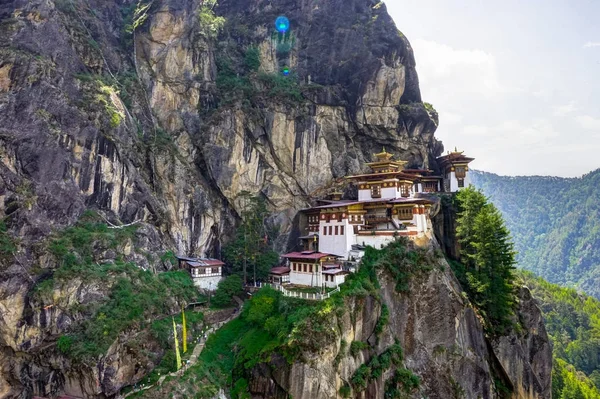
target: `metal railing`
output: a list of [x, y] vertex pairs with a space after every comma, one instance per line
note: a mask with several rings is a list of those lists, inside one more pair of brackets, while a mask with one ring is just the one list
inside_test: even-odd
[[266, 287], [270, 287], [276, 290], [282, 292], [283, 296], [289, 297], [310, 300], [324, 300], [329, 298], [335, 293], [340, 291], [340, 286], [336, 287], [335, 289], [324, 294], [316, 293], [311, 293], [303, 292], [299, 291], [289, 290], [278, 284], [264, 283], [258, 283], [259, 288]]

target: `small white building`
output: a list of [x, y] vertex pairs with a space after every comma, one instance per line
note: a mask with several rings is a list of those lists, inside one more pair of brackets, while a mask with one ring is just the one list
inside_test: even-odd
[[282, 257], [287, 260], [289, 269], [289, 284], [296, 285], [314, 287], [321, 287], [325, 286], [334, 288], [343, 283], [348, 272], [344, 271], [341, 264], [337, 261], [338, 256], [332, 254], [312, 251], [305, 251], [301, 252], [294, 252], [283, 255]]
[[438, 163], [443, 173], [444, 191], [447, 192], [456, 192], [470, 185], [470, 177], [468, 173], [469, 163], [475, 159], [473, 158], [466, 157], [463, 153], [456, 150], [453, 152], [448, 152], [447, 155], [437, 158]]
[[204, 291], [216, 291], [218, 284], [222, 279], [222, 277], [224, 262], [216, 259], [206, 258], [193, 258], [178, 256], [179, 266], [180, 269], [185, 269], [189, 271], [195, 286]]
[[286, 266], [279, 266], [270, 270], [269, 275], [269, 282], [275, 284], [281, 285], [290, 283], [290, 268]]

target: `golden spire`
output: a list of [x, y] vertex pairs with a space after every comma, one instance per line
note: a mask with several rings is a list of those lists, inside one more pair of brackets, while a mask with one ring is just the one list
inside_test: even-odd
[[379, 160], [382, 161], [386, 161], [390, 160], [393, 156], [393, 154], [389, 153], [385, 150], [385, 147], [383, 147], [381, 152], [373, 155]]

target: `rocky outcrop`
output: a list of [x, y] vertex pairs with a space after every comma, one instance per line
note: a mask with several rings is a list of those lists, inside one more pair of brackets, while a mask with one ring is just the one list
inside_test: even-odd
[[[445, 260], [439, 257], [432, 271], [412, 277], [407, 294], [398, 294], [395, 289], [396, 281], [384, 271], [377, 274], [381, 285], [381, 303], [371, 297], [364, 299], [347, 297], [343, 314], [334, 316], [323, 327], [323, 331], [335, 331], [333, 339], [323, 340], [318, 337], [311, 338], [318, 342], [319, 351], [303, 354], [303, 361], [290, 365], [282, 358], [274, 357], [269, 365], [260, 365], [253, 370], [249, 383], [250, 390], [256, 398], [327, 398], [343, 397], [338, 393], [342, 386], [349, 383], [357, 369], [388, 348], [398, 340], [404, 351], [404, 365], [421, 379], [420, 388], [410, 397], [452, 398], [550, 398], [552, 354], [551, 346], [542, 321], [541, 311], [532, 300], [528, 290], [522, 287], [519, 293], [520, 305], [518, 312], [521, 325], [505, 336], [491, 340], [486, 336], [477, 314], [463, 294], [457, 281]], [[360, 398], [384, 398], [387, 382], [394, 372], [390, 369], [371, 382], [364, 391], [350, 396]], [[354, 357], [341, 342], [349, 344], [354, 341], [368, 342], [374, 349], [361, 351]], [[376, 326], [382, 312], [382, 303], [389, 309], [389, 321], [380, 336], [376, 335]]]

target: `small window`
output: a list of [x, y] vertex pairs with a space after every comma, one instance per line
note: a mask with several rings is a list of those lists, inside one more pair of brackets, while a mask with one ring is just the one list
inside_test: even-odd
[[344, 226], [340, 226], [340, 235], [344, 235]]
[[374, 198], [381, 198], [381, 190], [380, 186], [376, 185], [372, 186], [371, 187], [371, 197]]
[[307, 270], [307, 264], [303, 264], [303, 270], [306, 274]]
[[313, 266], [311, 265], [309, 265], [309, 272], [312, 273], [313, 271]]
[[330, 235], [334, 234], [332, 233], [333, 229], [332, 226], [329, 226], [329, 235]]
[[338, 226], [335, 226], [335, 233], [333, 234], [338, 235], [339, 233]]
[[324, 226], [323, 229], [323, 235], [327, 235], [327, 226]]
[[457, 179], [458, 181], [458, 187], [460, 188], [464, 188], [464, 179]]

